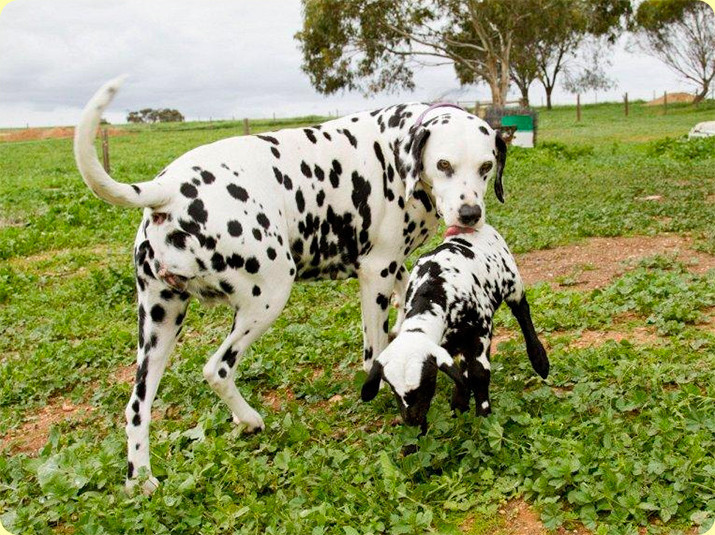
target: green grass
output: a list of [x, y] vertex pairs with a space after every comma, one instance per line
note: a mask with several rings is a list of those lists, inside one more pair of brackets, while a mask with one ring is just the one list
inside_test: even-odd
[[[529, 290], [535, 324], [551, 347], [552, 375], [545, 383], [535, 378], [519, 339], [502, 343], [493, 366], [493, 415], [483, 420], [470, 414], [452, 418], [448, 411], [449, 382], [441, 379], [427, 436], [418, 438], [413, 430], [391, 424], [398, 412], [390, 393], [382, 391], [371, 405], [359, 402], [361, 330], [356, 282], [296, 285], [287, 308], [271, 330], [251, 348], [239, 368], [239, 388], [264, 417], [268, 429], [248, 438], [227, 422], [228, 412], [201, 378], [201, 367], [231, 326], [229, 309], [191, 306], [183, 338], [163, 380], [155, 407], [164, 416], [152, 424], [153, 467], [163, 486], [151, 497], [124, 495], [122, 488], [125, 466], [123, 412], [130, 386], [111, 380], [113, 371], [132, 362], [136, 340], [131, 245], [140, 213], [105, 205], [90, 194], [74, 169], [69, 139], [19, 144], [0, 143], [0, 214], [0, 270], [0, 435], [19, 428], [40, 407], [59, 396], [96, 407], [84, 424], [59, 423], [38, 456], [5, 454], [0, 460], [0, 521], [14, 533], [424, 533], [460, 533], [459, 525], [469, 525], [472, 534], [500, 532], [504, 524], [495, 514], [505, 501], [519, 495], [535, 506], [548, 528], [580, 522], [598, 534], [630, 534], [645, 526], [650, 533], [671, 533], [712, 524], [715, 507], [715, 384], [715, 336], [697, 325], [715, 305], [715, 272], [694, 276], [670, 258], [652, 257], [604, 288], [591, 291], [559, 290], [540, 283]], [[505, 179], [506, 205], [489, 198], [488, 217], [518, 253], [570, 243], [592, 236], [649, 235], [671, 231], [692, 236], [697, 248], [715, 254], [715, 144], [706, 140], [687, 146], [676, 140], [696, 122], [712, 118], [713, 108], [673, 106], [667, 116], [634, 103], [627, 120], [618, 105], [585, 106], [582, 124], [576, 124], [573, 107], [541, 113], [540, 149], [510, 151]], [[125, 181], [147, 181], [175, 157], [196, 145], [243, 132], [242, 122], [127, 127], [128, 135], [111, 138], [113, 174]], [[630, 318], [631, 326], [647, 323], [662, 337], [659, 343], [609, 342], [593, 348], [575, 349], [573, 343], [584, 329], [609, 329], [621, 317]], [[517, 328], [504, 309], [498, 315], [498, 330]], [[263, 398], [269, 392], [284, 408], [274, 412]], [[402, 457], [401, 447], [414, 442], [419, 453]], [[252, 132], [273, 128], [268, 121], [252, 123]], [[638, 200], [647, 195], [662, 195], [660, 203]], [[312, 124], [318, 117], [278, 125]]]

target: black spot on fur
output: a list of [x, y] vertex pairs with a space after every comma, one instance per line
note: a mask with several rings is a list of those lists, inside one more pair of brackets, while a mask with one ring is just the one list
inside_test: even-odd
[[206, 184], [210, 184], [214, 182], [216, 180], [214, 175], [208, 171], [203, 171], [201, 172], [201, 176], [204, 183]]
[[252, 231], [252, 233], [254, 237], [257, 241], [261, 241], [262, 239], [262, 235], [260, 230], [256, 228], [255, 227]]
[[303, 213], [305, 209], [305, 200], [302, 192], [299, 188], [296, 193], [296, 205], [300, 213]]
[[324, 203], [325, 199], [325, 194], [324, 190], [320, 190], [316, 196], [316, 200], [318, 207], [322, 207]]
[[160, 304], [156, 304], [151, 308], [150, 315], [153, 321], [158, 323], [163, 321], [165, 314], [165, 310]]
[[255, 257], [251, 257], [247, 259], [245, 264], [245, 268], [248, 273], [254, 274], [258, 272], [260, 268], [260, 265], [258, 261]]
[[339, 179], [342, 172], [342, 168], [341, 164], [337, 160], [333, 160], [331, 169], [329, 174], [329, 178], [332, 186], [335, 188], [339, 188]]
[[166, 237], [166, 243], [180, 250], [184, 250], [186, 247], [186, 241], [189, 237], [189, 234], [178, 230], [176, 230], [169, 233]]
[[278, 140], [274, 137], [266, 135], [257, 135], [256, 137], [260, 139], [270, 143], [274, 145], [279, 145], [279, 144]]
[[262, 212], [260, 212], [256, 217], [257, 222], [265, 229], [267, 230], [270, 226], [270, 222], [266, 215]]
[[273, 167], [273, 171], [276, 179], [278, 183], [282, 185], [283, 183], [283, 175], [279, 169], [275, 167]]
[[236, 199], [243, 202], [247, 201], [249, 197], [248, 193], [246, 189], [240, 186], [233, 184], [229, 184], [227, 187], [229, 194]]
[[347, 138], [351, 145], [355, 148], [357, 148], [357, 140], [348, 129], [342, 129], [340, 132], [347, 137]]
[[244, 259], [238, 254], [235, 253], [230, 256], [226, 258], [226, 264], [233, 269], [240, 269], [244, 264]]
[[479, 129], [483, 134], [488, 135], [489, 135], [489, 132], [486, 127], [482, 126], [480, 126]]
[[304, 129], [303, 131], [308, 139], [312, 142], [311, 143], [315, 144], [317, 143], [317, 139], [312, 129]]
[[242, 226], [240, 222], [236, 220], [232, 220], [228, 222], [227, 227], [228, 231], [231, 236], [237, 237], [241, 236], [242, 232]]
[[259, 286], [255, 285], [254, 286], [252, 290], [252, 295], [257, 297], [261, 295], [261, 290]]
[[234, 289], [233, 285], [228, 282], [224, 280], [220, 281], [219, 285], [222, 291], [228, 295], [229, 295], [233, 294], [234, 290]]
[[270, 260], [274, 260], [276, 258], [277, 254], [274, 248], [270, 247], [267, 250], [267, 255]]
[[190, 183], [186, 182], [181, 185], [180, 190], [181, 194], [188, 198], [196, 198], [198, 195], [198, 190], [195, 186]]
[[301, 172], [308, 178], [312, 178], [312, 172], [310, 167], [305, 161], [301, 161]]
[[212, 255], [211, 260], [211, 264], [213, 269], [218, 272], [222, 272], [226, 269], [226, 265], [225, 258], [219, 253], [217, 252]]
[[190, 205], [188, 209], [188, 213], [190, 217], [199, 223], [206, 223], [208, 216], [208, 212], [205, 210], [203, 201], [200, 199], [195, 199]]
[[274, 157], [276, 157], [278, 160], [280, 157], [280, 153], [276, 147], [271, 147], [271, 151]]

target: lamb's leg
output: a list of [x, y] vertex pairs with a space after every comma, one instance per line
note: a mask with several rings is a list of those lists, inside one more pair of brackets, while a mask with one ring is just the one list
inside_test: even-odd
[[490, 361], [490, 352], [491, 336], [488, 334], [478, 338], [472, 351], [465, 354], [465, 358], [467, 366], [469, 385], [475, 398], [475, 410], [477, 415], [481, 416], [485, 416], [491, 413], [491, 405], [489, 399], [489, 394], [490, 372], [491, 368]]
[[469, 410], [469, 405], [471, 394], [471, 392], [468, 386], [468, 368], [467, 361], [464, 357], [460, 363], [460, 370], [465, 380], [464, 384], [455, 383], [452, 394], [451, 407], [453, 411], [466, 412]]
[[545, 350], [534, 328], [526, 296], [525, 294], [517, 301], [513, 302], [507, 301], [507, 303], [518, 322], [522, 331], [526, 345], [527, 353], [533, 368], [542, 378], [547, 378], [549, 371], [549, 361]]

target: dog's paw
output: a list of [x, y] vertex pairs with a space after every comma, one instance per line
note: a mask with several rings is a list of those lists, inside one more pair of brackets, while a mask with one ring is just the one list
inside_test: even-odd
[[131, 479], [127, 479], [125, 483], [125, 492], [131, 496], [136, 490], [137, 486], [141, 483], [141, 487], [142, 493], [148, 496], [158, 489], [159, 485], [158, 479], [150, 475], [146, 480], [142, 481], [135, 478]]
[[240, 418], [234, 414], [233, 417], [233, 423], [236, 425], [240, 425], [244, 427], [243, 433], [250, 435], [251, 434], [257, 434], [265, 429], [265, 425], [262, 418], [256, 411], [251, 411], [253, 412], [246, 415], [242, 418]]

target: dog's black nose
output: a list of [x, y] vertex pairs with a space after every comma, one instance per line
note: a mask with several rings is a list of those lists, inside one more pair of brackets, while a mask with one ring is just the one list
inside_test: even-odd
[[477, 205], [470, 206], [465, 204], [461, 206], [458, 212], [459, 221], [466, 226], [470, 226], [475, 224], [480, 220], [482, 213], [481, 208]]

